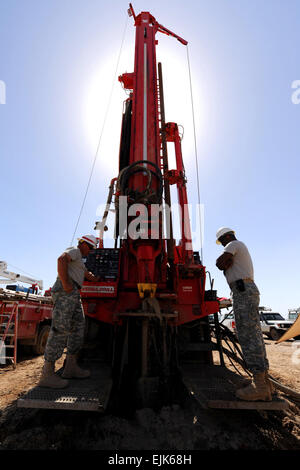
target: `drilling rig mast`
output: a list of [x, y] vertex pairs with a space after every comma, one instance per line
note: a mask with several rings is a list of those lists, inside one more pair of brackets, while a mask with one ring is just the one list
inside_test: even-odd
[[[49, 389], [44, 393], [38, 388], [28, 396], [19, 400], [19, 406], [32, 407], [104, 410], [109, 398], [128, 406], [129, 401], [135, 406], [155, 406], [159, 403], [171, 403], [180, 380], [196, 396], [204, 397], [201, 388], [206, 387], [209, 396], [214, 387], [219, 390], [228, 387], [231, 394], [236, 376], [224, 367], [217, 314], [221, 306], [211, 282], [206, 288], [207, 273], [198, 252], [193, 250], [188, 205], [187, 184], [181, 146], [181, 138], [177, 123], [165, 121], [162, 67], [156, 60], [157, 33], [163, 33], [176, 39], [183, 45], [188, 45], [186, 41], [162, 25], [147, 11], [136, 15], [130, 3], [129, 14], [133, 18], [136, 31], [134, 72], [120, 75], [119, 80], [129, 95], [123, 109], [118, 172], [110, 183], [107, 204], [102, 220], [96, 223], [95, 229], [100, 231], [99, 247], [89, 252], [85, 267], [99, 278], [98, 282], [84, 282], [80, 292], [87, 322], [87, 342], [97, 336], [103, 355], [98, 356], [90, 379], [84, 380], [83, 392], [79, 395], [79, 384], [62, 392], [56, 391], [49, 401]], [[176, 185], [180, 218], [181, 238], [177, 244], [173, 236], [170, 185]], [[113, 200], [115, 205], [115, 248], [105, 248], [104, 237], [108, 212]], [[271, 403], [251, 404], [243, 402], [239, 407], [267, 409], [280, 409], [281, 404]], [[236, 398], [229, 400], [218, 400], [210, 405], [216, 408], [237, 408]], [[175, 144], [176, 169], [169, 169], [167, 143]], [[212, 349], [219, 349], [221, 367], [214, 367]], [[210, 318], [215, 320], [217, 341], [212, 344]], [[186, 366], [192, 362], [193, 367]]]

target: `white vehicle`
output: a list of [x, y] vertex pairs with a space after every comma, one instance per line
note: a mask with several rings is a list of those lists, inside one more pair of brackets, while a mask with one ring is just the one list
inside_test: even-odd
[[230, 312], [226, 314], [224, 314], [220, 320], [220, 323], [225, 326], [232, 332], [235, 334], [236, 334], [236, 327], [234, 315], [233, 311]]
[[295, 322], [291, 320], [285, 320], [280, 313], [269, 311], [260, 311], [260, 320], [262, 332], [268, 337], [276, 342], [291, 326]]
[[[280, 313], [270, 311], [260, 310], [260, 321], [262, 333], [271, 339], [277, 341], [291, 326], [294, 322], [291, 320], [286, 320], [282, 317]], [[224, 315], [220, 322], [225, 326], [232, 332], [236, 335], [236, 325], [233, 310], [227, 314]]]

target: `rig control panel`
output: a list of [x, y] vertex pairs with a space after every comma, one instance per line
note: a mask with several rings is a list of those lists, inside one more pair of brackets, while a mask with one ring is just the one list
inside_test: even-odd
[[120, 264], [120, 250], [113, 248], [98, 248], [90, 252], [86, 260], [85, 264], [88, 271], [92, 272], [95, 276], [99, 277], [99, 282], [84, 282], [81, 291], [81, 295], [84, 297], [116, 297], [119, 278]]

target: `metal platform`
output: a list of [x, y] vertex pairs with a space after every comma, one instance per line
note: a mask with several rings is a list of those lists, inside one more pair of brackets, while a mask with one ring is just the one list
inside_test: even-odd
[[289, 407], [287, 401], [274, 396], [271, 402], [257, 401], [243, 401], [236, 398], [235, 393], [236, 389], [241, 387], [242, 377], [237, 374], [222, 366], [195, 364], [185, 364], [182, 371], [182, 377], [184, 385], [192, 397], [196, 399], [199, 404], [204, 408], [225, 409], [267, 410], [283, 410]]
[[[88, 367], [91, 372], [91, 376], [86, 379], [70, 379], [68, 387], [60, 390], [41, 387], [36, 386], [18, 400], [16, 405], [20, 408], [30, 408], [51, 409], [72, 410], [104, 412], [106, 408], [110, 394], [112, 385], [111, 373], [109, 368], [102, 365], [104, 364], [93, 364]], [[58, 375], [63, 371], [61, 370], [57, 372]]]

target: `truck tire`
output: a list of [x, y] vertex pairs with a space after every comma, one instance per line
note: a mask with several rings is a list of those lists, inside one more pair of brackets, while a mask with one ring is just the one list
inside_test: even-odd
[[45, 349], [47, 342], [48, 337], [50, 330], [50, 325], [42, 325], [40, 329], [38, 335], [36, 344], [33, 347], [33, 352], [38, 355], [40, 355], [44, 354]]
[[270, 333], [270, 338], [275, 341], [279, 340], [279, 339], [282, 335], [282, 333], [274, 328], [271, 328]]

